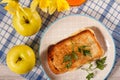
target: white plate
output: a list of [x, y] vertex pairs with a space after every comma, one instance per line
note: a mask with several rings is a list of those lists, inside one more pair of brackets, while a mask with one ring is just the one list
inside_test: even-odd
[[[70, 36], [74, 33], [84, 28], [88, 27], [94, 30], [97, 37], [102, 47], [104, 48], [105, 52], [105, 56], [107, 56], [106, 62], [107, 66], [103, 69], [105, 70], [97, 70], [97, 72], [92, 80], [103, 80], [107, 78], [111, 71], [113, 66], [114, 66], [115, 58], [115, 48], [113, 40], [111, 36], [103, 24], [102, 24], [98, 21], [88, 16], [82, 15], [72, 15], [59, 19], [49, 26], [45, 31], [42, 36], [42, 39], [40, 41], [40, 51], [39, 49], [40, 58], [42, 65], [43, 69], [50, 79], [55, 80], [85, 80], [88, 73], [80, 68], [74, 71], [65, 73], [63, 74], [56, 75], [50, 71], [47, 61], [47, 50], [49, 46], [58, 42], [61, 40], [66, 38]], [[93, 26], [95, 27], [92, 27]]]

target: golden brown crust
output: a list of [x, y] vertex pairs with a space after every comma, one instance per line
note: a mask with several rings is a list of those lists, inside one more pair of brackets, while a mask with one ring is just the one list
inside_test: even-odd
[[[102, 48], [98, 42], [94, 34], [91, 30], [87, 29], [85, 30], [84, 30], [80, 32], [79, 33], [69, 37], [53, 45], [48, 48], [48, 64], [52, 72], [56, 74], [64, 73], [78, 68], [83, 65], [89, 62], [100, 58], [104, 53], [103, 49]], [[72, 64], [70, 68], [66, 68], [65, 65], [69, 62], [63, 62], [64, 56], [71, 53], [73, 49], [72, 50], [73, 46], [71, 45], [74, 45], [74, 50], [76, 53], [78, 57], [78, 59], [76, 60], [72, 60]], [[91, 56], [86, 56], [82, 54], [83, 53], [78, 51], [78, 47], [83, 46], [85, 45], [86, 47], [86, 45], [89, 46], [91, 54]]]

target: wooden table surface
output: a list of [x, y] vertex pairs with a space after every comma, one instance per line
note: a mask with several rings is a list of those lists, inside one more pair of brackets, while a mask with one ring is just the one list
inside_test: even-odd
[[0, 65], [0, 80], [25, 80], [25, 79], [21, 77], [21, 76], [10, 71], [8, 67], [1, 64]]
[[[0, 65], [0, 80], [26, 80], [24, 78], [19, 75], [12, 72], [8, 69], [8, 67], [1, 64]], [[120, 80], [120, 58], [117, 64], [116, 62], [116, 64], [113, 70], [112, 71], [111, 75], [109, 76], [108, 80]]]

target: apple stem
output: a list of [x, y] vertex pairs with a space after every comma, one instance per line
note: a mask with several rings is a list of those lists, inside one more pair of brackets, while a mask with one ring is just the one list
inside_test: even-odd
[[23, 16], [23, 17], [25, 21], [25, 23], [29, 24], [29, 20], [27, 19]]
[[16, 63], [22, 60], [22, 59], [23, 58], [19, 57], [16, 62]]

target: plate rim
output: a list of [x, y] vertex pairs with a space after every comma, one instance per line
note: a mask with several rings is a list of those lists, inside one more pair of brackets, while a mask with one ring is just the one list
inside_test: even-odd
[[[45, 34], [49, 29], [49, 28], [57, 22], [59, 22], [61, 19], [73, 16], [83, 16], [94, 20], [101, 24], [106, 30], [108, 33], [108, 34], [110, 37], [113, 43], [114, 53], [114, 59], [112, 60], [114, 60], [110, 70], [108, 74], [106, 75], [108, 76], [105, 76], [104, 80], [106, 80], [110, 75], [115, 65], [116, 56], [116, 52], [115, 43], [113, 38], [106, 26], [101, 22], [93, 17], [85, 14], [69, 14], [71, 15], [66, 15], [59, 18], [58, 18], [50, 24], [46, 26], [46, 28], [42, 31], [40, 40], [38, 41], [40, 42], [38, 51], [39, 59], [40, 63], [42, 61], [40, 57], [40, 48], [42, 40]], [[49, 76], [47, 74], [42, 66], [44, 64], [39, 65], [41, 66], [42, 70], [45, 74], [47, 76], [47, 80], [51, 80]]]

